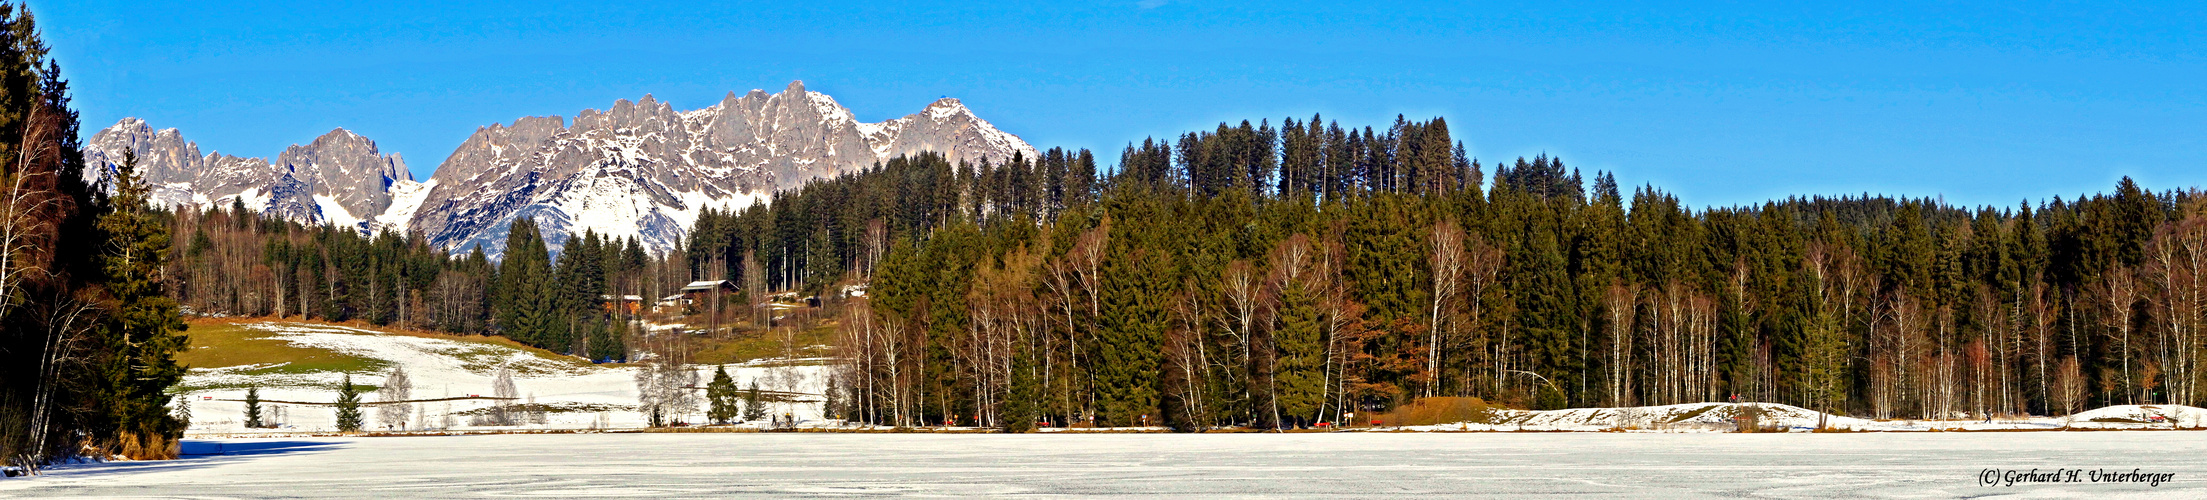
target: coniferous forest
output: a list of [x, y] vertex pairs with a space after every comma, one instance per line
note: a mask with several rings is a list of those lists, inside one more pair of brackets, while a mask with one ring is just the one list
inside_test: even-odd
[[1468, 157], [1441, 119], [1354, 130], [1315, 118], [1229, 126], [1126, 147], [1116, 168], [1100, 174], [1090, 153], [1057, 150], [999, 165], [952, 165], [933, 155], [905, 159], [782, 195], [767, 206], [701, 218], [688, 251], [699, 273], [743, 277], [759, 286], [841, 297], [837, 409], [854, 420], [900, 425], [948, 421], [1019, 429], [1035, 424], [1169, 425], [1187, 431], [1227, 425], [1308, 426], [1435, 396], [1467, 396], [1533, 408], [1654, 405], [1744, 398], [1876, 418], [2032, 413], [2058, 415], [2111, 403], [2198, 403], [2207, 301], [2207, 203], [2196, 190], [2150, 192], [2125, 179], [2109, 193], [1977, 208], [1887, 196], [1797, 197], [1757, 205], [1692, 209], [1656, 186], [1622, 187], [1607, 172], [1585, 177], [1556, 157], [1522, 158], [1488, 167]]

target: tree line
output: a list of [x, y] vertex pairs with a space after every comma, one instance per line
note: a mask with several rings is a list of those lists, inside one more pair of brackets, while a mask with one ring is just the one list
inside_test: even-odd
[[698, 271], [836, 297], [845, 285], [865, 284], [864, 296], [841, 300], [837, 410], [856, 420], [897, 425], [955, 421], [970, 425], [1162, 424], [1189, 430], [1228, 425], [1307, 426], [1438, 396], [1469, 396], [1533, 407], [1654, 405], [1744, 398], [1880, 418], [2074, 412], [2090, 405], [2200, 402], [2202, 327], [2207, 327], [2207, 209], [2196, 190], [2148, 192], [2126, 178], [2109, 193], [1976, 208], [1887, 196], [1794, 197], [1753, 205], [1692, 209], [1654, 185], [1624, 191], [1607, 172], [1585, 177], [1556, 157], [1520, 158], [1488, 168], [1466, 156], [1442, 119], [1349, 130], [1317, 118], [1233, 125], [1127, 146], [1117, 168], [1099, 177], [1091, 153], [1053, 150], [1037, 161], [963, 164], [924, 154], [778, 195], [771, 204], [700, 218], [688, 255]]
[[609, 238], [590, 232], [570, 237], [556, 257], [534, 221], [523, 217], [512, 224], [503, 258], [495, 261], [477, 247], [460, 254], [433, 247], [418, 235], [386, 231], [370, 234], [349, 226], [309, 225], [246, 209], [239, 201], [228, 207], [161, 212], [172, 238], [186, 242], [179, 256], [166, 262], [172, 295], [195, 314], [283, 317], [339, 322], [360, 321], [375, 325], [466, 334], [499, 334], [532, 346], [600, 361], [627, 360], [626, 337], [638, 312], [617, 305], [636, 295], [648, 302], [676, 290], [690, 278], [686, 264], [646, 253], [638, 240]]

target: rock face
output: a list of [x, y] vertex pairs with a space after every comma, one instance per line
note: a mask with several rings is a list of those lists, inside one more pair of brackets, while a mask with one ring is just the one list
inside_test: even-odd
[[138, 152], [140, 171], [153, 185], [155, 204], [206, 206], [238, 202], [264, 213], [310, 223], [330, 223], [368, 230], [416, 231], [434, 245], [458, 253], [479, 247], [494, 256], [501, 256], [508, 228], [518, 217], [534, 218], [554, 249], [585, 229], [620, 238], [636, 237], [652, 252], [674, 249], [703, 209], [733, 209], [768, 200], [776, 190], [864, 168], [900, 155], [937, 152], [955, 161], [1002, 163], [1017, 155], [1035, 156], [1034, 147], [980, 119], [956, 99], [944, 98], [911, 115], [878, 123], [863, 123], [830, 97], [793, 82], [780, 93], [731, 93], [712, 107], [680, 112], [648, 95], [637, 101], [619, 100], [607, 110], [585, 110], [575, 117], [529, 117], [479, 128], [440, 165], [427, 183], [415, 183], [398, 154], [381, 154], [373, 141], [342, 129], [285, 150], [273, 161], [203, 153], [174, 129], [154, 130], [141, 120], [126, 119], [94, 135], [86, 149], [92, 175], [109, 176], [128, 150]]
[[1031, 145], [980, 120], [955, 99], [940, 99], [919, 113], [880, 123], [862, 123], [827, 95], [807, 90], [797, 81], [778, 93], [728, 94], [719, 104], [681, 113], [648, 95], [637, 101], [620, 100], [607, 111], [584, 110], [568, 125], [561, 117], [532, 117], [479, 129], [437, 169], [424, 200], [408, 225], [435, 244], [459, 253], [479, 246], [492, 255], [502, 254], [508, 226], [518, 217], [534, 218], [552, 246], [561, 247], [569, 235], [589, 230], [616, 237], [636, 237], [652, 251], [673, 249], [702, 210], [737, 208], [770, 198], [773, 191], [864, 168], [896, 156], [934, 150], [956, 160], [1004, 162], [1015, 154], [1036, 155]]
[[136, 152], [138, 172], [151, 185], [150, 202], [166, 207], [189, 206], [196, 208], [237, 203], [264, 213], [309, 223], [327, 223], [373, 230], [370, 218], [385, 212], [392, 206], [392, 191], [414, 183], [400, 155], [381, 155], [374, 142], [344, 129], [334, 130], [305, 145], [292, 145], [273, 161], [212, 153], [202, 155], [196, 144], [185, 140], [177, 129], [153, 130], [145, 121], [129, 117], [94, 134], [85, 148], [89, 179], [99, 183], [112, 176], [128, 152]]
[[412, 181], [411, 174], [399, 154], [381, 155], [373, 141], [343, 129], [337, 129], [316, 139], [307, 145], [292, 145], [279, 155], [275, 163], [278, 169], [308, 185], [328, 222], [349, 226], [364, 223], [384, 213], [392, 204], [391, 190], [399, 181]]

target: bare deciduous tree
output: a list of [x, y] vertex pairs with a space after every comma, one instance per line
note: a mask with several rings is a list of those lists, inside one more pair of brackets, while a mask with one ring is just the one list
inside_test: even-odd
[[403, 367], [394, 367], [376, 391], [377, 400], [382, 403], [376, 409], [378, 422], [388, 428], [403, 428], [412, 416], [413, 408], [412, 403], [395, 403], [411, 399], [412, 384]]
[[1422, 375], [1426, 378], [1422, 392], [1426, 398], [1438, 395], [1443, 341], [1445, 330], [1451, 326], [1446, 324], [1445, 316], [1449, 315], [1462, 287], [1462, 280], [1469, 257], [1465, 249], [1465, 235], [1463, 229], [1452, 217], [1435, 223], [1429, 234], [1430, 246], [1429, 258], [1430, 288], [1430, 301], [1428, 309], [1428, 338], [1425, 368]]
[[1633, 405], [1631, 379], [1634, 372], [1632, 368], [1635, 352], [1633, 344], [1633, 321], [1639, 293], [1638, 287], [1618, 281], [1612, 284], [1604, 294], [1603, 303], [1608, 344], [1604, 364], [1606, 371], [1607, 405], [1620, 407]]
[[2137, 404], [2139, 397], [2136, 391], [2140, 386], [2134, 377], [2133, 366], [2135, 331], [2133, 313], [2140, 293], [2134, 270], [2111, 262], [2100, 280], [2092, 285], [2092, 295], [2101, 310], [2100, 317], [2110, 344], [2108, 348], [2120, 361], [2120, 378], [2114, 381], [2116, 390], [2120, 391], [2130, 404]]

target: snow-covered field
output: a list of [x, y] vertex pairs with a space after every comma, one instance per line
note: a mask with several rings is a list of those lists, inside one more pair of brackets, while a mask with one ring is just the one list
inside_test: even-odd
[[1637, 432], [1734, 432], [1740, 427], [1733, 419], [1742, 414], [1758, 412], [1757, 427], [1772, 431], [1807, 432], [1821, 427], [1840, 431], [1877, 432], [2061, 430], [2207, 429], [2207, 409], [2182, 405], [2123, 405], [2101, 408], [2063, 417], [1996, 417], [1989, 419], [1924, 420], [1901, 419], [1877, 420], [1831, 415], [1788, 405], [1768, 403], [1692, 403], [1675, 405], [1620, 408], [1583, 408], [1547, 411], [1495, 410], [1491, 423], [1460, 423], [1379, 429], [1375, 430], [1504, 432], [1520, 431]]
[[[1707, 403], [1650, 407], [1495, 412], [1489, 422], [1378, 429], [1385, 432], [1268, 434], [1054, 433], [1024, 435], [904, 433], [602, 433], [371, 437], [313, 437], [334, 427], [331, 407], [269, 403], [269, 414], [286, 428], [246, 431], [240, 421], [242, 386], [258, 385], [265, 400], [331, 401], [338, 373], [257, 365], [192, 371], [183, 384], [195, 418], [181, 460], [56, 466], [39, 477], [0, 480], [0, 497], [108, 497], [113, 496], [375, 498], [525, 497], [1068, 496], [1262, 497], [1301, 496], [1619, 497], [1628, 498], [1774, 497], [1881, 498], [2014, 497], [2177, 498], [2207, 493], [2207, 434], [2144, 430], [2207, 426], [2207, 410], [2185, 406], [2116, 406], [2062, 418], [1931, 421], [1878, 421], [1832, 416], [1784, 405]], [[410, 428], [473, 432], [642, 428], [635, 367], [599, 365], [468, 339], [418, 337], [323, 325], [269, 322], [246, 325], [295, 347], [321, 349], [408, 370], [415, 400], [490, 393], [497, 370], [512, 369], [519, 395], [574, 411], [550, 413], [545, 423], [493, 428], [441, 417], [484, 407], [485, 401], [419, 404]], [[825, 378], [820, 359], [729, 365], [740, 387], [755, 379], [769, 389], [818, 394]], [[2080, 469], [2174, 475], [2158, 486], [2090, 481], [1983, 486], [1985, 472]], [[1805, 433], [1820, 422], [1855, 431], [2141, 429], [2121, 432], [1897, 432]], [[1733, 416], [1751, 406], [1762, 411], [1761, 424], [1792, 433], [1730, 434]], [[797, 404], [785, 409], [818, 426], [817, 404]], [[382, 373], [355, 373], [355, 383], [381, 384]], [[700, 383], [710, 380], [710, 367], [701, 367]]]
[[[369, 360], [379, 365], [404, 367], [413, 383], [412, 400], [494, 395], [493, 381], [499, 368], [512, 369], [518, 397], [558, 411], [547, 413], [543, 422], [511, 426], [476, 425], [468, 415], [494, 404], [487, 400], [417, 403], [406, 430], [477, 432], [643, 428], [647, 418], [634, 410], [638, 401], [637, 366], [594, 365], [576, 358], [549, 356], [491, 342], [399, 335], [331, 325], [262, 321], [243, 325], [296, 347], [322, 349]], [[1868, 419], [1823, 415], [1810, 410], [1779, 404], [1695, 403], [1631, 408], [1587, 408], [1547, 411], [1497, 410], [1489, 423], [1459, 423], [1370, 430], [1506, 432], [1523, 431], [1612, 431], [1668, 433], [1731, 432], [1735, 415], [1752, 407], [1763, 414], [1759, 424], [1768, 429], [1804, 432], [1823, 424], [1841, 430], [1876, 432], [1952, 430], [2166, 429], [2207, 427], [2207, 409], [2174, 405], [2127, 405], [2096, 409], [2068, 417], [2010, 417], [1940, 421]], [[333, 402], [340, 373], [325, 371], [284, 371], [281, 366], [252, 365], [213, 369], [195, 369], [186, 375], [180, 399], [190, 401], [193, 417], [190, 437], [317, 434], [335, 431], [333, 407], [264, 402], [265, 419], [283, 424], [274, 430], [243, 428], [244, 386], [259, 385], [264, 401]], [[740, 388], [756, 380], [762, 389], [819, 395], [826, 381], [825, 359], [760, 360], [726, 367]], [[833, 424], [821, 421], [818, 403], [780, 404], [772, 413], [791, 413], [807, 427]], [[353, 374], [357, 385], [382, 385], [385, 371]], [[698, 385], [710, 382], [712, 366], [699, 366]], [[700, 423], [704, 407], [683, 420]]]
[[[500, 367], [511, 369], [518, 398], [562, 411], [547, 412], [545, 422], [511, 426], [473, 426], [468, 413], [494, 404], [488, 400], [417, 403], [406, 429], [468, 431], [642, 428], [648, 423], [645, 416], [635, 411], [639, 393], [635, 378], [639, 367], [594, 365], [579, 359], [551, 357], [496, 343], [398, 335], [337, 326], [298, 323], [266, 322], [244, 325], [297, 347], [317, 348], [404, 368], [413, 384], [411, 400], [494, 395], [493, 382]], [[263, 401], [332, 402], [342, 374], [334, 372], [266, 373], [279, 366], [256, 365], [213, 369], [192, 369], [184, 378], [179, 399], [188, 400], [193, 417], [188, 436], [317, 433], [335, 431], [334, 407], [263, 402], [264, 419], [283, 424], [277, 429], [245, 429], [243, 419], [245, 387], [258, 384]], [[762, 389], [819, 394], [826, 383], [821, 360], [763, 361], [725, 366], [740, 388], [756, 380]], [[818, 404], [790, 404], [776, 410], [806, 421], [819, 419]], [[387, 371], [352, 374], [355, 384], [381, 386]], [[713, 366], [699, 366], [698, 387], [711, 382]], [[686, 421], [703, 421], [702, 404]], [[374, 407], [365, 407], [370, 423], [375, 423]], [[377, 401], [373, 393], [361, 396], [364, 403]]]
[[[193, 455], [176, 461], [64, 466], [28, 479], [0, 479], [0, 496], [74, 498], [120, 496], [227, 498], [729, 497], [908, 496], [973, 497], [1044, 496], [1241, 497], [1724, 498], [1739, 497], [1884, 498], [2195, 498], [2207, 490], [2207, 441], [2187, 432], [2125, 431], [2119, 432], [1759, 434], [1492, 433], [1156, 434], [846, 434], [790, 433], [499, 435], [288, 439], [240, 439], [188, 442], [186, 452], [224, 455]], [[2175, 474], [2159, 486], [2130, 483], [1980, 485], [1983, 472], [2035, 468]]]

